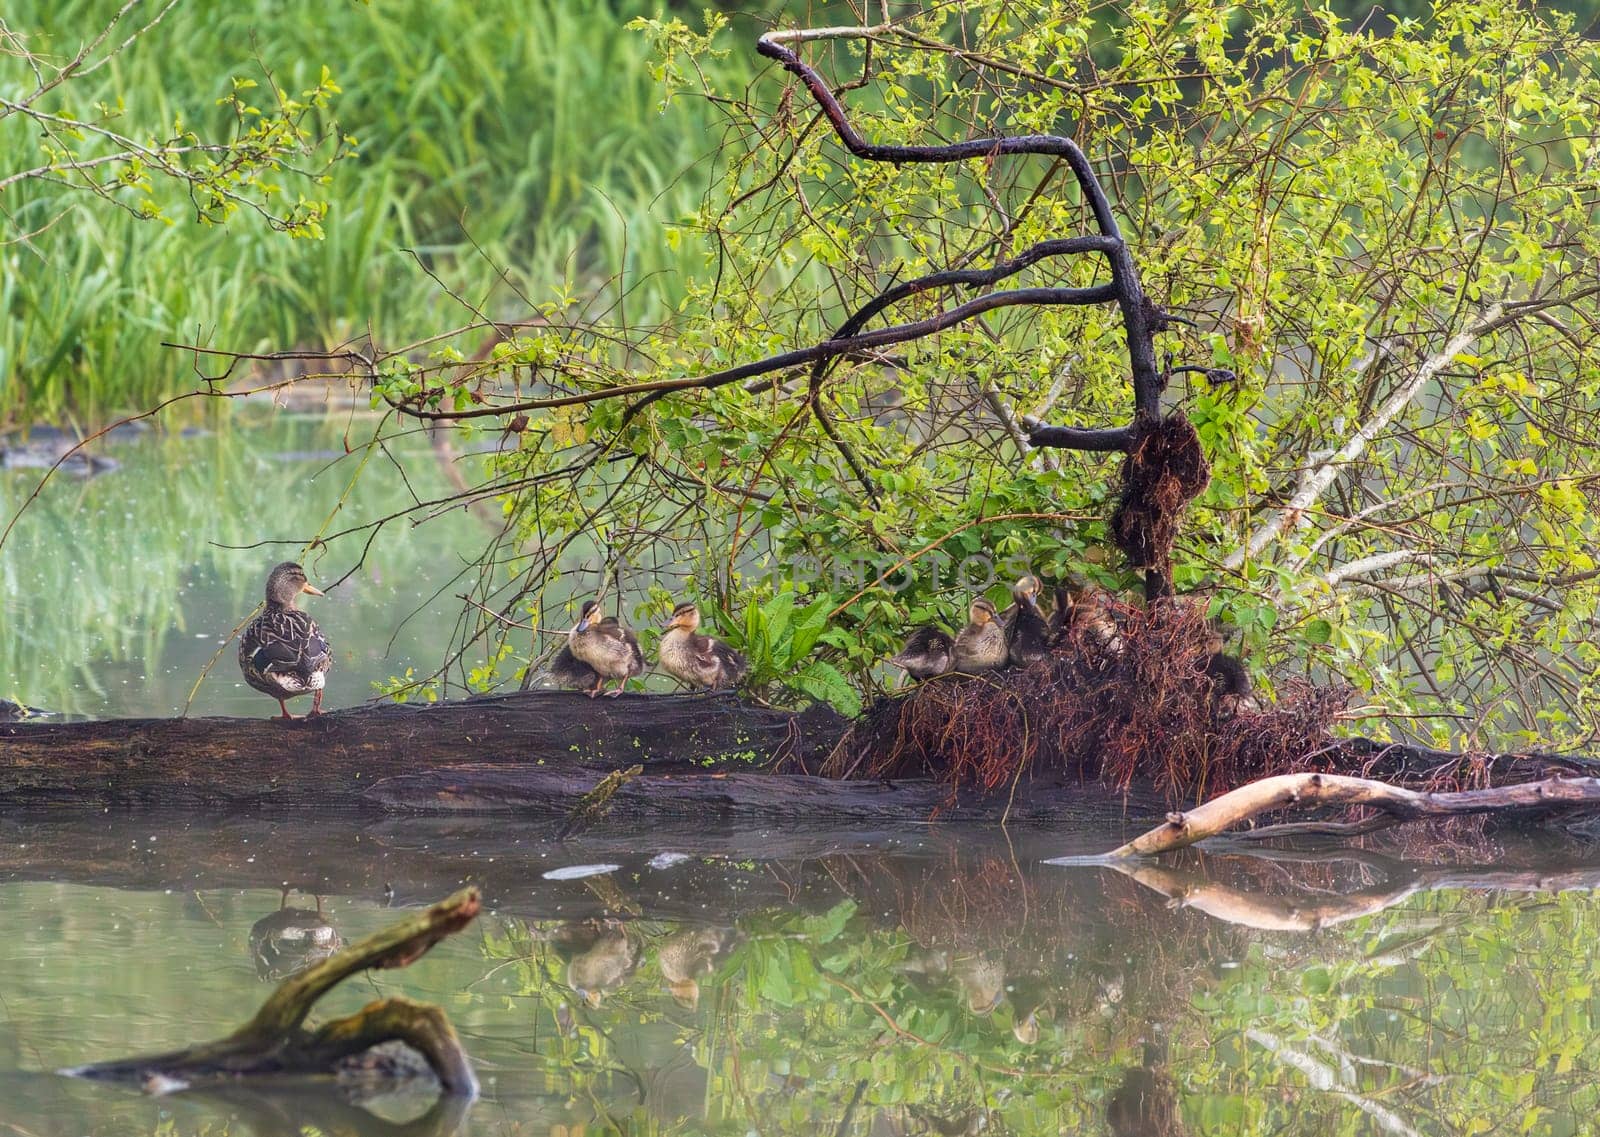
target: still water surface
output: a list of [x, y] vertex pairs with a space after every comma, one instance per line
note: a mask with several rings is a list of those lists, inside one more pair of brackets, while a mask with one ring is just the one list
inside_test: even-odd
[[[1600, 942], [1600, 850], [1578, 843], [1434, 842], [1334, 856], [1214, 854], [1122, 871], [1044, 863], [1117, 845], [1126, 835], [1115, 816], [1059, 834], [920, 827], [870, 833], [652, 828], [555, 843], [548, 830], [495, 819], [332, 820], [106, 816], [92, 822], [0, 816], [0, 1137], [228, 1134], [827, 1134], [899, 1137], [921, 1134], [1592, 1134], [1600, 1108], [1595, 945]], [[356, 481], [338, 423], [283, 417], [260, 429], [135, 439], [110, 451], [123, 465], [110, 475], [49, 485], [0, 550], [0, 695], [82, 715], [174, 714], [195, 694], [192, 713], [270, 714], [275, 707], [241, 685], [226, 636], [257, 601], [266, 568], [306, 537], [384, 515], [399, 501], [447, 490], [426, 449], [406, 473], [377, 461]], [[444, 1005], [477, 1063], [485, 1094], [469, 1108], [414, 1094], [355, 1105], [330, 1088], [150, 1096], [55, 1076], [60, 1067], [186, 1044], [225, 1033], [250, 1015], [299, 947], [356, 939], [468, 882], [483, 887], [490, 910], [411, 968], [354, 979], [324, 1001], [326, 1014], [348, 1013], [378, 995], [405, 994]], [[494, 534], [480, 519], [455, 511], [419, 527], [387, 526], [364, 560], [348, 540], [307, 561], [317, 582], [344, 581], [312, 606], [338, 651], [329, 704], [360, 703], [384, 677], [438, 664], [458, 612], [456, 576]], [[37, 470], [0, 470], [0, 514], [8, 517], [37, 483]], [[587, 879], [547, 880], [550, 870], [603, 862], [619, 868]]]
[[[1600, 857], [1579, 846], [1496, 845], [1497, 870], [1408, 863], [1378, 852], [1289, 859], [1220, 854], [1125, 872], [1042, 863], [1121, 839], [1116, 826], [1064, 840], [1038, 830], [1001, 835], [929, 827], [873, 833], [622, 832], [558, 844], [502, 820], [409, 820], [367, 824], [256, 819], [175, 823], [113, 818], [94, 824], [6, 821], [0, 869], [0, 1134], [467, 1133], [481, 1135], [640, 1133], [1453, 1134], [1478, 1132], [1591, 1133], [1600, 1102], [1593, 977]], [[327, 1013], [348, 1013], [376, 996], [404, 993], [445, 1005], [478, 1066], [485, 1096], [465, 1111], [414, 1093], [355, 1106], [333, 1091], [147, 1096], [53, 1076], [54, 1068], [216, 1037], [243, 1020], [271, 987], [263, 974], [321, 935], [352, 940], [470, 880], [486, 890], [487, 914], [410, 968], [353, 979], [324, 1002]], [[546, 880], [549, 870], [597, 862], [620, 867], [587, 880]], [[297, 935], [269, 942], [274, 921], [296, 924]], [[1453, 850], [1455, 861], [1483, 856], [1482, 847]]]

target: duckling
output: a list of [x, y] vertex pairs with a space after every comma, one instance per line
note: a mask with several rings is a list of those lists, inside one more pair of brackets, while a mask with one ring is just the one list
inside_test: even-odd
[[292, 719], [284, 700], [312, 692], [314, 701], [308, 715], [320, 715], [326, 675], [333, 662], [329, 643], [312, 617], [296, 606], [296, 598], [303, 593], [321, 597], [325, 593], [310, 584], [301, 565], [287, 561], [274, 567], [267, 580], [265, 609], [248, 624], [240, 638], [238, 657], [245, 680], [251, 687], [278, 699], [283, 719]]
[[955, 639], [952, 649], [952, 661], [954, 670], [968, 674], [974, 674], [1003, 666], [1007, 661], [1009, 652], [1004, 628], [993, 604], [987, 598], [979, 596], [972, 601], [969, 607], [969, 623], [965, 625]]
[[901, 651], [887, 660], [889, 664], [904, 669], [912, 679], [924, 680], [950, 671], [952, 660], [953, 638], [943, 629], [932, 624], [915, 629], [907, 639]]
[[576, 660], [588, 666], [595, 674], [593, 685], [588, 691], [590, 698], [600, 695], [606, 680], [615, 679], [620, 681], [618, 687], [606, 693], [608, 697], [615, 697], [622, 692], [628, 678], [642, 674], [646, 667], [645, 658], [635, 635], [616, 618], [599, 616], [599, 602], [591, 598], [582, 607], [579, 620], [570, 634], [568, 646]]
[[597, 684], [599, 677], [594, 669], [580, 660], [573, 654], [570, 645], [563, 645], [552, 659], [549, 668], [549, 675], [556, 684], [570, 689], [588, 691]]
[[658, 661], [662, 669], [690, 686], [711, 689], [730, 688], [738, 684], [748, 671], [748, 662], [742, 654], [712, 637], [698, 633], [701, 617], [697, 605], [684, 602], [675, 608], [659, 642]]
[[1211, 697], [1220, 716], [1231, 717], [1241, 711], [1258, 712], [1262, 708], [1254, 694], [1248, 670], [1239, 657], [1223, 653], [1224, 636], [1214, 624], [1209, 630], [1207, 645], [1208, 655], [1205, 661], [1204, 673], [1211, 685]]
[[1052, 635], [1050, 627], [1037, 601], [1041, 588], [1039, 580], [1031, 575], [1025, 575], [1011, 588], [1015, 602], [1010, 610], [1010, 619], [1005, 622], [1009, 660], [1013, 665], [1022, 666], [1048, 658]]
[[1125, 648], [1121, 633], [1107, 606], [1108, 597], [1103, 590], [1091, 584], [1075, 580], [1057, 590], [1057, 608], [1050, 621], [1050, 628], [1058, 640], [1072, 640], [1091, 652], [1110, 657], [1120, 656]]

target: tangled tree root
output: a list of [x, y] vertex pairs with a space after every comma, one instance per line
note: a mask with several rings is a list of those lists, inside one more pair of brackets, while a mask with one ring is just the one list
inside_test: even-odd
[[1207, 488], [1210, 473], [1196, 429], [1181, 412], [1174, 412], [1158, 422], [1140, 421], [1133, 426], [1133, 436], [1121, 470], [1122, 491], [1110, 524], [1113, 538], [1133, 566], [1160, 576], [1157, 587], [1147, 595], [1165, 595], [1171, 592], [1168, 576], [1172, 546], [1183, 507]]
[[1329, 742], [1328, 728], [1347, 701], [1348, 691], [1293, 683], [1284, 687], [1276, 704], [1264, 710], [1234, 709], [1218, 696], [1205, 670], [1211, 650], [1204, 608], [1194, 602], [1166, 601], [1148, 609], [1120, 608], [1121, 642], [1109, 648], [1073, 634], [1043, 663], [975, 676], [946, 675], [873, 705], [846, 734], [824, 764], [823, 774], [836, 777], [881, 778], [932, 776], [952, 787], [994, 790], [1027, 775], [1065, 774], [1123, 789], [1136, 782], [1153, 785], [1175, 802], [1231, 788], [1262, 776], [1318, 768], [1315, 757]]

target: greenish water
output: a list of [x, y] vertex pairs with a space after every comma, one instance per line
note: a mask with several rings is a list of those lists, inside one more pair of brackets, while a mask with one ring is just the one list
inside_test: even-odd
[[[1372, 853], [1300, 860], [1211, 855], [1134, 875], [1041, 863], [1054, 854], [1103, 847], [1117, 827], [1081, 833], [1071, 846], [1045, 832], [979, 835], [947, 828], [852, 834], [656, 830], [557, 844], [502, 820], [405, 821], [368, 825], [261, 820], [172, 824], [113, 818], [94, 824], [5, 821], [0, 891], [0, 1133], [30, 1134], [579, 1133], [1021, 1133], [1114, 1134], [1591, 1132], [1598, 1102], [1593, 965], [1600, 858], [1577, 847], [1495, 845], [1496, 870], [1415, 864]], [[327, 1013], [345, 1013], [380, 995], [405, 994], [444, 1004], [478, 1066], [485, 1094], [459, 1118], [418, 1092], [361, 1106], [308, 1088], [155, 1097], [55, 1076], [58, 1067], [188, 1043], [235, 1026], [271, 988], [257, 974], [252, 928], [288, 900], [352, 939], [469, 879], [484, 888], [490, 912], [412, 967], [353, 980], [327, 1000]], [[551, 882], [547, 870], [599, 861], [619, 866], [607, 876]], [[667, 850], [690, 854], [671, 866], [649, 861]]]
[[[307, 597], [305, 605], [325, 628], [336, 652], [326, 705], [347, 706], [372, 697], [372, 684], [411, 667], [425, 674], [443, 662], [462, 608], [454, 581], [495, 534], [487, 524], [461, 510], [449, 511], [419, 527], [403, 519], [384, 526], [370, 542], [362, 531], [302, 556], [303, 541], [372, 523], [412, 503], [450, 493], [442, 468], [421, 439], [401, 436], [369, 456], [361, 447], [372, 431], [360, 417], [279, 415], [231, 417], [214, 430], [175, 435], [150, 432], [94, 446], [94, 453], [117, 459], [121, 468], [89, 479], [55, 475], [18, 520], [0, 555], [0, 695], [52, 710], [96, 717], [178, 714], [199, 681], [190, 713], [267, 714], [277, 707], [242, 683], [230, 635], [260, 601], [268, 568], [282, 559], [304, 559], [312, 581], [329, 592], [325, 599]], [[0, 469], [0, 518], [8, 522], [45, 473], [37, 468]], [[477, 459], [468, 456], [462, 472], [473, 478]], [[404, 477], [389, 456], [406, 459]]]

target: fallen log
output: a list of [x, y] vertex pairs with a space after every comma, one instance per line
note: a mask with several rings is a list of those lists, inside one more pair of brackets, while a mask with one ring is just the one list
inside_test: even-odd
[[[378, 780], [468, 761], [477, 765], [570, 770], [589, 762], [604, 772], [636, 764], [701, 766], [719, 761], [814, 762], [832, 746], [843, 729], [843, 719], [824, 705], [797, 713], [753, 705], [730, 695], [631, 695], [595, 701], [570, 692], [532, 691], [435, 704], [378, 704], [296, 720], [214, 718], [0, 723], [0, 808], [36, 807], [315, 808], [321, 811], [374, 809], [366, 791]], [[594, 777], [587, 777], [573, 799], [594, 789]]]
[[[1107, 861], [1150, 856], [1183, 848], [1217, 835], [1264, 812], [1285, 807], [1369, 806], [1398, 821], [1492, 813], [1503, 819], [1534, 817], [1600, 805], [1600, 777], [1550, 778], [1539, 781], [1457, 792], [1416, 791], [1364, 778], [1318, 773], [1301, 773], [1264, 778], [1232, 790], [1189, 811], [1169, 813], [1165, 822], [1105, 855]], [[1277, 826], [1274, 835], [1299, 835], [1312, 832], [1341, 836], [1371, 832], [1374, 827], [1365, 823], [1317, 823], [1311, 825]]]
[[223, 1039], [170, 1052], [82, 1066], [61, 1071], [69, 1076], [130, 1083], [157, 1093], [174, 1092], [207, 1082], [226, 1082], [245, 1077], [269, 1075], [337, 1075], [350, 1061], [390, 1042], [402, 1042], [426, 1060], [445, 1096], [474, 1097], [478, 1086], [469, 1061], [442, 1009], [400, 997], [377, 1000], [356, 1013], [308, 1030], [303, 1024], [318, 1000], [341, 981], [364, 970], [404, 967], [417, 960], [441, 939], [468, 926], [482, 906], [477, 888], [468, 888], [292, 976], [277, 988], [248, 1023]]

